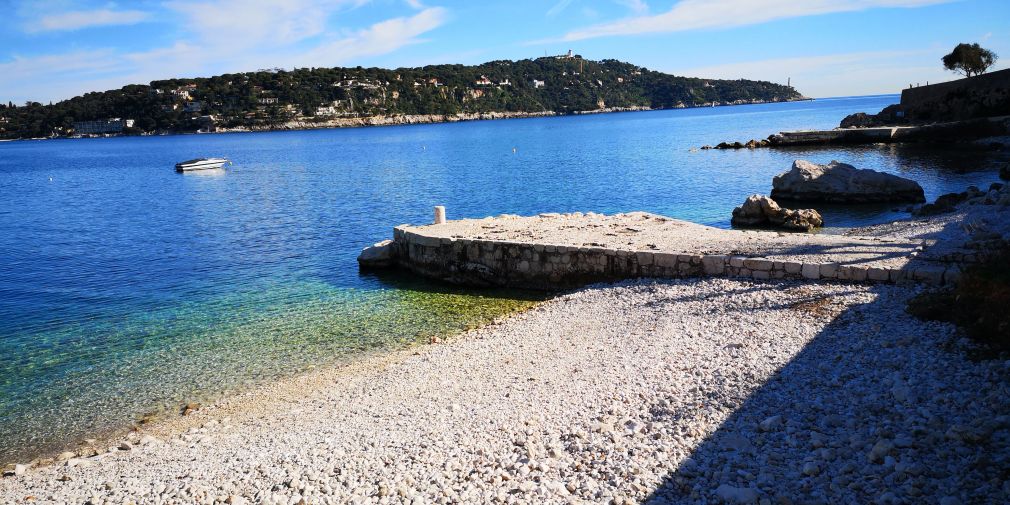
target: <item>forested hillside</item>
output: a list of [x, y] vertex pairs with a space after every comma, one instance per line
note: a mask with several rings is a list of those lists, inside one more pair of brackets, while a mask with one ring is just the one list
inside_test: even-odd
[[134, 120], [124, 133], [184, 132], [201, 129], [272, 126], [295, 120], [321, 123], [335, 118], [427, 114], [448, 114], [482, 112], [536, 112], [551, 111], [559, 113], [629, 107], [666, 108], [801, 99], [801, 95], [791, 87], [763, 81], [706, 79], [679, 77], [650, 70], [615, 60], [592, 61], [568, 55], [515, 61], [494, 61], [478, 65], [439, 65], [391, 70], [378, 68], [308, 68], [291, 70], [268, 70], [200, 78], [155, 81], [147, 85], [129, 85], [117, 90], [94, 92], [53, 104], [0, 104], [0, 138], [42, 137], [75, 134], [74, 122], [108, 120], [114, 117]]

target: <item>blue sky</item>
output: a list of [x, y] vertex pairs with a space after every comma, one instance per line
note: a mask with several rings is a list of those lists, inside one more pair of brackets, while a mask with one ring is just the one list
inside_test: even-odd
[[138, 0], [132, 1], [0, 0], [0, 100], [47, 101], [164, 78], [204, 76], [274, 67], [345, 66], [418, 66], [436, 63], [476, 63], [498, 59], [517, 59], [561, 53], [571, 49], [589, 59], [615, 58], [669, 73], [702, 77], [762, 79], [785, 83], [788, 77], [803, 94], [814, 97], [893, 93], [910, 84], [954, 79], [955, 75], [942, 69], [939, 58], [959, 42], [978, 42], [1004, 56], [996, 68], [1010, 67], [1010, 0], [484, 0]]

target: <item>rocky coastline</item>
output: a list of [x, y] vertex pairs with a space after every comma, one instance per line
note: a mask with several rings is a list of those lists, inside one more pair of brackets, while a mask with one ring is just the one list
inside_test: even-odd
[[131, 136], [153, 136], [186, 135], [216, 133], [232, 133], [305, 130], [383, 126], [448, 123], [488, 120], [517, 119], [574, 115], [588, 115], [627, 112], [637, 112], [694, 108], [717, 107], [814, 100], [805, 96], [797, 99], [755, 100], [740, 100], [724, 103], [720, 102], [691, 105], [680, 104], [670, 108], [655, 108], [647, 106], [615, 107], [567, 112], [545, 111], [526, 112], [522, 111], [497, 111], [474, 113], [408, 115], [408, 114], [334, 118], [320, 121], [292, 120], [272, 125], [260, 125], [248, 127], [217, 127], [209, 131], [190, 132], [160, 131], [135, 135], [121, 134], [106, 134], [80, 135], [69, 137], [61, 136], [27, 139], [0, 139], [4, 141], [97, 138]]
[[278, 125], [247, 128], [218, 128], [216, 132], [225, 133], [234, 132], [300, 130], [340, 128], [376, 126], [387, 126], [440, 123], [449, 123], [469, 121], [547, 117], [558, 116], [558, 113], [551, 111], [541, 112], [497, 112], [475, 113], [445, 114], [374, 116], [331, 119], [317, 122], [301, 120], [294, 120], [285, 122]]
[[796, 99], [756, 100], [739, 100], [725, 103], [719, 102], [691, 105], [679, 104], [668, 109], [645, 106], [615, 107], [606, 107], [598, 109], [567, 112], [545, 111], [528, 112], [520, 111], [496, 111], [475, 113], [375, 116], [338, 118], [317, 122], [312, 122], [301, 120], [289, 121], [276, 125], [270, 125], [247, 128], [217, 128], [213, 133], [232, 133], [236, 132], [302, 130], [378, 126], [389, 126], [421, 124], [449, 123], [471, 121], [549, 117], [572, 115], [588, 115], [627, 112], [642, 112], [649, 111], [745, 105], [813, 100], [805, 96]]

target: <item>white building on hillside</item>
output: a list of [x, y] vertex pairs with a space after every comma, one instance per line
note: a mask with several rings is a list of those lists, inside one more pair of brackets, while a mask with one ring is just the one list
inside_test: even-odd
[[100, 134], [121, 133], [124, 129], [133, 127], [134, 123], [133, 119], [112, 118], [107, 120], [87, 121], [73, 122], [73, 129], [75, 134]]

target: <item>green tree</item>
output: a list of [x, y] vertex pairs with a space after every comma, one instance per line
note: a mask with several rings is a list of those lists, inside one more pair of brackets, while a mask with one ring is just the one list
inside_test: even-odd
[[977, 43], [970, 44], [964, 43], [960, 43], [951, 52], [942, 58], [943, 65], [948, 70], [964, 74], [967, 77], [983, 73], [995, 63], [998, 57], [995, 53], [987, 49], [983, 48]]

